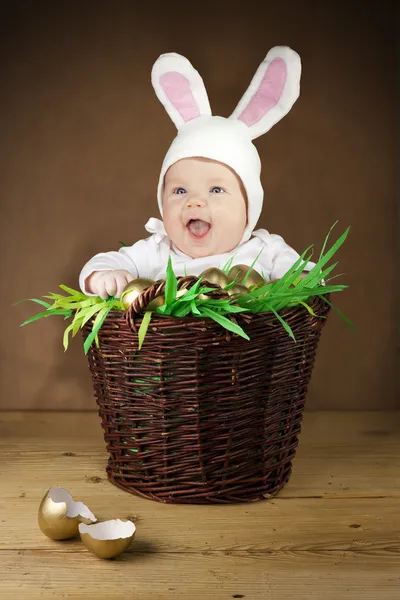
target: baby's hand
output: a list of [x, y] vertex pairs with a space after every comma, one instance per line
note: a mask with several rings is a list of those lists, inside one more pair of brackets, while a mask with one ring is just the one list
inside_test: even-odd
[[133, 275], [126, 270], [95, 271], [85, 281], [87, 291], [90, 293], [96, 294], [105, 300], [110, 296], [113, 296], [119, 299], [127, 283], [128, 283], [134, 279]]

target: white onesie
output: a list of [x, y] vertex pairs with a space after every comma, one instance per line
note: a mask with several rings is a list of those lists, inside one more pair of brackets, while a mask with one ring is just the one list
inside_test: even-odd
[[[250, 267], [258, 254], [263, 250], [253, 267], [268, 280], [282, 278], [287, 271], [299, 258], [299, 254], [285, 242], [281, 236], [269, 233], [266, 229], [255, 230], [249, 240], [239, 245], [231, 251], [223, 254], [208, 256], [200, 258], [192, 258], [182, 252], [172, 243], [167, 235], [162, 221], [151, 217], [144, 227], [151, 235], [145, 239], [139, 240], [131, 246], [125, 246], [116, 251], [111, 251], [97, 254], [84, 265], [79, 277], [79, 284], [82, 292], [90, 296], [97, 294], [88, 293], [83, 282], [95, 271], [125, 269], [135, 277], [145, 277], [155, 280], [164, 279], [169, 258], [171, 256], [172, 266], [176, 276], [192, 275], [196, 276], [209, 267], [223, 267], [231, 257], [235, 255], [232, 265], [239, 264], [244, 264]], [[315, 265], [310, 261], [303, 269], [308, 272]]]

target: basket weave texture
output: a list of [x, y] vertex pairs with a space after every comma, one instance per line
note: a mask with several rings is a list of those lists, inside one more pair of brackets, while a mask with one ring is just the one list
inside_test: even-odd
[[[136, 330], [143, 318], [129, 309], [125, 313], [111, 310], [99, 332], [100, 348], [92, 346], [87, 355], [109, 458], [107, 472], [109, 480], [126, 491], [161, 502], [202, 504], [247, 502], [274, 496], [289, 479], [296, 450], [306, 395], [321, 332], [326, 320], [312, 316], [302, 306], [285, 310], [282, 315], [292, 328], [297, 344], [292, 340], [277, 319], [269, 313], [234, 316], [250, 338], [250, 342], [229, 332], [211, 319], [196, 317], [178, 318], [154, 314], [140, 352]], [[309, 303], [317, 315], [326, 317], [330, 307], [320, 299], [315, 298]], [[91, 332], [91, 321], [83, 329], [84, 338]]]

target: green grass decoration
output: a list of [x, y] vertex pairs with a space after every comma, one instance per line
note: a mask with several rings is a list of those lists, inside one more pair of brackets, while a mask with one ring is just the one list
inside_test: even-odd
[[151, 318], [152, 314], [151, 311], [146, 311], [142, 320], [142, 322], [138, 332], [138, 340], [139, 342], [138, 347], [139, 351], [142, 347], [144, 340]]
[[240, 326], [234, 323], [216, 311], [206, 307], [207, 306], [203, 306], [199, 308], [201, 314], [214, 320], [221, 325], [227, 329], [239, 335], [245, 339], [250, 341], [250, 339]]
[[[337, 225], [338, 221], [336, 221], [331, 227], [325, 239], [319, 256], [319, 260], [321, 259], [324, 254], [330, 235], [336, 225]], [[347, 232], [349, 229], [348, 227], [348, 229]]]
[[[106, 317], [110, 310], [125, 310], [120, 300], [111, 297], [104, 301], [100, 297], [88, 296], [78, 291], [61, 284], [60, 289], [70, 294], [66, 296], [55, 292], [43, 297], [53, 300], [52, 305], [39, 299], [28, 299], [47, 307], [46, 311], [35, 315], [22, 323], [20, 327], [44, 317], [55, 315], [60, 315], [67, 319], [73, 317], [72, 323], [65, 329], [63, 337], [63, 345], [66, 352], [69, 344], [69, 335], [72, 331], [72, 338], [97, 312], [97, 315], [94, 321], [91, 334], [86, 339], [84, 345], [85, 355], [94, 341], [98, 347], [98, 333]], [[22, 300], [13, 304], [15, 305], [26, 300]]]
[[201, 313], [197, 307], [197, 306], [194, 300], [191, 300], [190, 303], [190, 307], [193, 314], [197, 316], [201, 316]]
[[[201, 278], [183, 295], [177, 298], [177, 278], [173, 270], [171, 256], [166, 269], [165, 303], [154, 311], [157, 314], [181, 318], [191, 315], [201, 318], [210, 318], [226, 329], [248, 340], [248, 336], [240, 326], [229, 319], [229, 315], [242, 312], [253, 313], [273, 313], [290, 337], [295, 340], [293, 332], [280, 314], [284, 309], [296, 306], [303, 306], [313, 317], [317, 316], [309, 305], [310, 298], [319, 297], [337, 312], [350, 327], [354, 329], [353, 325], [345, 315], [326, 299], [326, 295], [347, 289], [346, 285], [334, 285], [330, 283], [337, 275], [327, 279], [339, 262], [326, 266], [347, 239], [350, 227], [344, 232], [327, 252], [326, 248], [330, 235], [337, 222], [330, 229], [326, 237], [317, 263], [304, 277], [300, 277], [312, 256], [312, 245], [303, 252], [295, 263], [279, 281], [267, 282], [262, 287], [252, 286], [248, 294], [232, 299], [201, 299], [199, 296], [213, 290], [204, 286]], [[98, 333], [111, 310], [124, 311], [124, 306], [119, 299], [112, 297], [104, 300], [97, 296], [88, 296], [63, 284], [59, 286], [67, 295], [52, 293], [43, 297], [51, 302], [35, 298], [19, 300], [12, 305], [14, 306], [29, 299], [47, 309], [22, 322], [21, 326], [34, 322], [42, 318], [57, 315], [73, 320], [64, 331], [63, 340], [64, 351], [68, 349], [70, 333], [73, 338], [90, 319], [94, 318], [91, 332], [84, 341], [84, 351], [86, 355], [93, 342], [99, 347]], [[139, 350], [142, 348], [153, 313], [147, 310], [142, 319], [138, 334]], [[227, 274], [232, 267], [236, 254], [227, 261], [222, 270]], [[249, 268], [243, 280], [245, 281], [260, 256], [262, 249]], [[236, 284], [236, 279], [226, 289]]]
[[97, 334], [101, 327], [107, 315], [110, 311], [112, 307], [108, 306], [104, 307], [98, 312], [93, 324], [93, 328], [92, 331], [86, 339], [84, 343], [84, 350], [86, 355], [94, 339], [98, 348], [99, 347], [99, 343]]
[[326, 303], [337, 312], [350, 328], [354, 331], [355, 331], [355, 328], [352, 322], [336, 307], [329, 301], [324, 297], [322, 297], [323, 301]]
[[294, 334], [291, 328], [287, 322], [278, 314], [275, 309], [271, 307], [271, 309], [270, 309], [283, 326], [286, 331], [293, 340], [296, 341]]
[[[316, 286], [321, 279], [321, 271], [323, 266], [329, 261], [342, 245], [346, 239], [348, 235], [350, 228], [348, 228], [325, 255], [321, 251], [321, 255], [318, 261], [314, 267], [308, 272], [307, 276], [303, 278], [298, 287], [300, 288], [306, 286]], [[330, 267], [329, 273], [332, 269]], [[329, 232], [327, 237], [329, 236], [330, 232]], [[324, 244], [324, 248], [327, 246]]]
[[237, 253], [235, 253], [227, 262], [221, 270], [227, 275], [228, 275], [230, 269], [231, 269], [233, 262], [234, 258], [235, 258]]
[[[263, 247], [251, 265], [248, 269], [245, 276], [241, 282], [242, 285], [246, 285], [246, 282], [255, 264], [258, 260], [260, 256], [264, 249]], [[232, 266], [233, 261], [236, 256], [236, 252], [227, 262], [221, 269], [227, 276]], [[239, 275], [238, 274], [235, 278], [225, 289], [228, 290], [237, 284]], [[262, 274], [263, 278], [265, 276]]]
[[[243, 284], [241, 285], [246, 285], [246, 282], [254, 266], [264, 249], [264, 247], [262, 247], [259, 253], [251, 265], [246, 273], [246, 274], [241, 283]], [[236, 284], [237, 277], [235, 278], [235, 282]]]
[[171, 258], [169, 257], [166, 274], [165, 298], [165, 305], [169, 305], [173, 303], [176, 299], [177, 287], [177, 279], [173, 270]]

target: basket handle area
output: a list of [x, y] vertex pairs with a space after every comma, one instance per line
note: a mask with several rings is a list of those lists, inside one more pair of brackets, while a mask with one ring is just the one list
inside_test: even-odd
[[[160, 296], [164, 295], [166, 286], [166, 280], [159, 280], [144, 290], [142, 292], [132, 303], [125, 313], [125, 319], [127, 324], [132, 331], [136, 333], [137, 332], [137, 328], [135, 324], [135, 316], [143, 314], [151, 301]], [[202, 280], [203, 287], [212, 288], [214, 289], [204, 295], [213, 299], [219, 299], [228, 298], [229, 294], [217, 284], [208, 282], [207, 280]], [[185, 276], [177, 278], [177, 287], [178, 291], [185, 289], [189, 289], [198, 282], [199, 278], [195, 276]]]
[[[151, 301], [160, 296], [165, 294], [166, 280], [159, 280], [147, 288], [132, 302], [131, 309], [137, 314], [141, 314], [145, 312], [146, 308]], [[215, 288], [210, 292], [205, 295], [213, 299], [229, 298], [229, 294], [217, 284], [203, 280], [202, 283], [205, 287]], [[193, 276], [177, 277], [177, 287], [178, 291], [185, 289], [190, 289], [200, 278]]]

